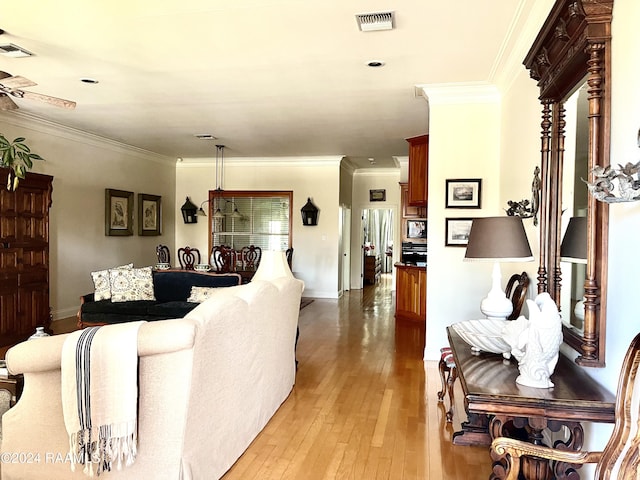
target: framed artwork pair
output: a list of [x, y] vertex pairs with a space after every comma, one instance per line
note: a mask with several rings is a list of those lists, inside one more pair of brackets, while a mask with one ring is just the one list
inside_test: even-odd
[[[482, 179], [446, 179], [446, 193], [445, 208], [470, 209], [481, 209], [481, 201]], [[453, 246], [464, 247], [467, 245], [473, 218], [445, 218], [445, 246]]]
[[[105, 235], [110, 236], [129, 236], [133, 235], [134, 225], [134, 193], [132, 192], [114, 189], [105, 189]], [[145, 236], [156, 236], [161, 234], [161, 223], [162, 219], [161, 208], [161, 196], [139, 193], [138, 198], [138, 235]]]

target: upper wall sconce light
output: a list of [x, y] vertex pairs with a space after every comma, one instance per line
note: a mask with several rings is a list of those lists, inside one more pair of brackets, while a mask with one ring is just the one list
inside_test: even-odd
[[197, 217], [196, 212], [197, 214], [198, 207], [190, 201], [189, 197], [186, 197], [186, 202], [182, 205], [181, 210], [183, 218], [185, 224], [192, 224], [197, 223]]
[[509, 208], [505, 210], [508, 216], [517, 216], [521, 218], [533, 218], [534, 227], [538, 225], [538, 220], [537, 216], [540, 202], [540, 169], [537, 165], [534, 170], [534, 176], [531, 189], [531, 200], [525, 199], [519, 201], [507, 201]]
[[303, 225], [308, 226], [313, 226], [317, 225], [318, 219], [318, 215], [319, 211], [317, 207], [312, 203], [310, 198], [308, 198], [307, 203], [301, 208], [301, 212]]
[[[636, 201], [640, 201], [640, 161], [634, 164], [628, 161], [624, 166], [618, 164], [618, 169], [610, 165], [603, 167], [596, 165], [591, 171], [593, 178], [593, 182], [588, 182], [583, 179], [587, 185], [588, 191], [596, 200], [608, 203], [615, 203]], [[638, 147], [640, 147], [640, 129], [637, 136]]]

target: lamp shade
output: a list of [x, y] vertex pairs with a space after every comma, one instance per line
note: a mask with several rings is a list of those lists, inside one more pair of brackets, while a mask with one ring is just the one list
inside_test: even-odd
[[516, 216], [503, 216], [499, 217], [493, 217], [477, 218], [473, 220], [468, 240], [465, 256], [465, 260], [472, 261], [482, 261], [517, 262], [532, 261], [533, 257], [521, 218]]
[[561, 244], [560, 254], [561, 260], [573, 263], [587, 263], [587, 217], [572, 217], [569, 221], [566, 231]]
[[293, 278], [293, 275], [287, 261], [285, 252], [281, 251], [271, 251], [267, 250], [262, 252], [260, 262], [252, 280], [271, 279], [286, 277]]

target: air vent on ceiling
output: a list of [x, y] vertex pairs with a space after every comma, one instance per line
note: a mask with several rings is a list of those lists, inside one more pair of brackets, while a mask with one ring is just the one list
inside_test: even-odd
[[215, 140], [217, 139], [214, 135], [210, 134], [194, 134], [195, 137], [202, 140]]
[[383, 12], [360, 14], [356, 14], [356, 19], [359, 29], [364, 32], [368, 31], [389, 30], [394, 28], [394, 11], [386, 11], [388, 12]]
[[33, 55], [32, 53], [14, 44], [10, 43], [8, 44], [0, 45], [0, 54], [6, 56], [15, 58], [24, 57], [28, 57]]

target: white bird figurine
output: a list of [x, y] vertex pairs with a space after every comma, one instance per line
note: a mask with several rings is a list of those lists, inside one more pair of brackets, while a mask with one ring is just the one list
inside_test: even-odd
[[554, 386], [550, 379], [558, 360], [559, 354], [559, 348], [563, 340], [561, 319], [556, 304], [547, 292], [538, 295], [533, 302], [530, 298], [527, 302], [530, 317], [526, 329], [519, 331], [517, 337], [517, 342], [511, 343], [514, 338], [509, 339], [512, 346], [512, 354], [518, 361], [519, 375], [516, 380], [517, 384], [539, 388], [550, 388]]

